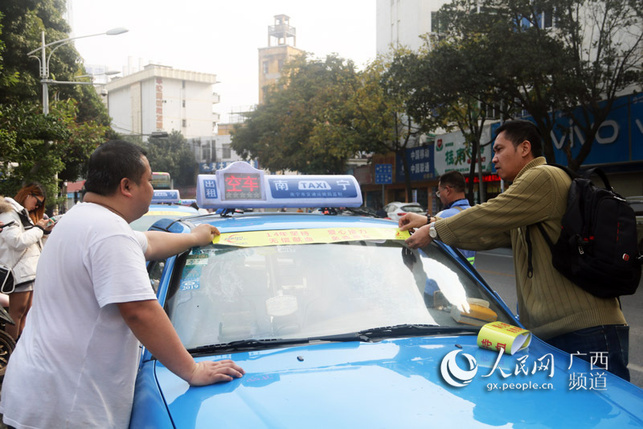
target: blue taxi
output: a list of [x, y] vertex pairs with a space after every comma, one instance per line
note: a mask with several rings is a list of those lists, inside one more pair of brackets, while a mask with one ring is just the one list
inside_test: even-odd
[[155, 223], [157, 220], [165, 218], [176, 219], [200, 214], [200, 210], [188, 205], [184, 205], [180, 197], [180, 193], [178, 189], [158, 190], [155, 189], [151, 203], [148, 212], [140, 218], [130, 223], [130, 225], [134, 230], [141, 231], [147, 231], [151, 225]]
[[[370, 428], [479, 427], [643, 427], [643, 390], [605, 371], [607, 364], [598, 350], [591, 364], [554, 348], [526, 332], [499, 297], [456, 250], [437, 242], [417, 251], [408, 248], [395, 222], [369, 217], [276, 212], [282, 207], [357, 207], [362, 205], [360, 187], [352, 176], [270, 176], [245, 164], [234, 164], [212, 175], [199, 177], [197, 196], [200, 206], [226, 210], [222, 215], [201, 216], [177, 221], [159, 220], [153, 228], [184, 234], [200, 222], [216, 226], [222, 234], [210, 244], [149, 265], [150, 278], [157, 287], [159, 298], [187, 350], [198, 360], [233, 359], [247, 372], [242, 378], [212, 386], [192, 387], [169, 371], [146, 351], [142, 353], [131, 420], [131, 428], [291, 428], [366, 427]], [[251, 214], [226, 216], [237, 207], [256, 209]]]

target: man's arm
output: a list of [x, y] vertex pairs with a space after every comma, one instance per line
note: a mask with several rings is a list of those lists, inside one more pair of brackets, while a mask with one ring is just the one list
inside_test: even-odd
[[203, 224], [196, 227], [188, 234], [179, 234], [156, 231], [148, 231], [144, 232], [148, 241], [148, 245], [145, 254], [146, 260], [161, 260], [180, 253], [193, 247], [206, 245], [212, 241], [214, 237], [220, 234], [217, 228], [207, 224]]
[[419, 228], [429, 223], [429, 217], [421, 215], [417, 213], [407, 213], [401, 217], [398, 221], [398, 226], [401, 231], [405, 231], [410, 229]]
[[117, 304], [123, 319], [138, 339], [158, 360], [172, 372], [186, 381], [193, 386], [200, 386], [229, 381], [243, 376], [244, 370], [231, 360], [195, 362], [182, 344], [170, 321], [157, 300], [145, 300]]
[[416, 230], [405, 242], [408, 246], [413, 249], [420, 248], [424, 247], [430, 244], [434, 240], [430, 236], [429, 232], [430, 230], [430, 225], [426, 225]]

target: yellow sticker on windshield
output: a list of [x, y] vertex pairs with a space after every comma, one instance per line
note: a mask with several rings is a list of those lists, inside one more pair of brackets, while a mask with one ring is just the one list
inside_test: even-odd
[[322, 229], [278, 230], [235, 233], [225, 233], [215, 237], [212, 244], [230, 245], [244, 247], [251, 247], [281, 245], [288, 245], [322, 243], [328, 243], [348, 241], [373, 240], [405, 240], [410, 237], [409, 232], [390, 228], [324, 228]]
[[188, 212], [177, 211], [179, 210], [175, 211], [151, 211], [147, 212], [144, 216], [148, 216], [152, 215], [157, 216], [173, 216], [178, 214], [179, 215], [187, 215], [191, 214]]

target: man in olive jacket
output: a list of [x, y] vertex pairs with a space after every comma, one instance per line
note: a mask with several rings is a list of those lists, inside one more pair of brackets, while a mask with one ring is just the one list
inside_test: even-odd
[[[561, 221], [567, 205], [567, 198], [571, 180], [562, 169], [546, 165], [546, 161], [542, 154], [542, 139], [536, 126], [528, 121], [514, 120], [503, 123], [496, 133], [493, 162], [500, 178], [512, 183], [505, 192], [485, 203], [475, 206], [447, 219], [431, 218], [409, 213], [399, 220], [400, 230], [418, 229], [406, 242], [411, 248], [424, 247], [435, 239], [456, 247], [474, 250], [483, 250], [512, 245], [520, 321], [536, 335], [553, 345], [588, 361], [599, 356], [607, 357], [607, 369], [629, 381], [628, 361], [629, 329], [616, 298], [602, 299], [588, 293], [566, 278], [552, 266], [550, 248], [535, 224], [541, 223], [554, 243], [560, 234]], [[527, 227], [532, 244], [531, 267], [528, 255]]]

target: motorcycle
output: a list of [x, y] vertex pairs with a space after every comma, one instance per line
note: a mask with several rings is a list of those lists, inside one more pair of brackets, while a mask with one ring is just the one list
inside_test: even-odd
[[5, 373], [9, 358], [14, 349], [16, 344], [13, 338], [9, 334], [5, 332], [4, 327], [7, 324], [15, 325], [14, 321], [4, 307], [0, 305], [0, 325], [2, 328], [0, 331], [0, 381]]

